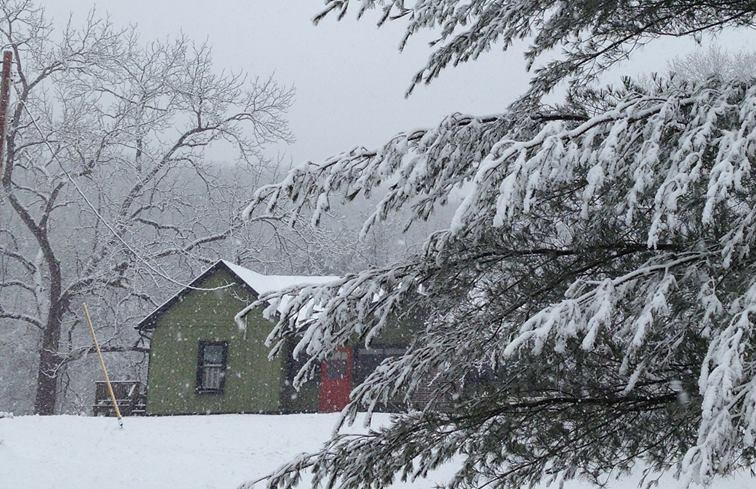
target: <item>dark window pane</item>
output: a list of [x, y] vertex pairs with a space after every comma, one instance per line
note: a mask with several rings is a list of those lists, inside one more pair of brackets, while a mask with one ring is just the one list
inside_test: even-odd
[[224, 345], [205, 345], [203, 352], [203, 365], [219, 365], [223, 363], [224, 349]]
[[381, 348], [379, 349], [360, 349], [357, 353], [357, 359], [354, 364], [353, 379], [355, 386], [363, 383], [366, 379], [385, 359], [404, 354], [404, 349], [394, 348]]

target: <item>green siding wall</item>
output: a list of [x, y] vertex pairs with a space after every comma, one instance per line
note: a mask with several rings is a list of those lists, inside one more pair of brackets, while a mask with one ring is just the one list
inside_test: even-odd
[[[278, 412], [282, 408], [280, 396], [282, 383], [285, 379], [285, 365], [280, 356], [270, 361], [264, 341], [273, 324], [263, 318], [261, 310], [251, 312], [248, 316], [246, 332], [239, 330], [233, 320], [235, 314], [254, 299], [245, 287], [237, 284], [224, 289], [215, 291], [190, 291], [178, 302], [164, 312], [157, 322], [152, 338], [149, 362], [147, 412], [152, 415], [173, 414], [243, 412]], [[198, 345], [201, 340], [228, 341], [227, 369], [223, 394], [199, 394], [195, 392], [198, 354]], [[199, 287], [212, 288], [236, 282], [231, 274], [221, 269], [204, 280]]]

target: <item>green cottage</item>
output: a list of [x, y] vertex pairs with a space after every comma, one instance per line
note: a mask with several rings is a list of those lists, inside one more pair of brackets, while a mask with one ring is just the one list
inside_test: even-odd
[[[369, 349], [347, 347], [340, 349], [332, 359], [321, 364], [319, 378], [309, 382], [296, 391], [292, 388], [292, 380], [300, 365], [290, 356], [295, 342], [287, 344], [275, 358], [270, 359], [264, 341], [274, 324], [263, 317], [262, 307], [252, 310], [246, 316], [247, 328], [241, 331], [233, 320], [236, 314], [263, 293], [289, 286], [330, 282], [338, 277], [303, 277], [263, 275], [221, 259], [135, 326], [142, 335], [150, 339], [146, 405], [147, 415], [209, 414], [224, 413], [281, 413], [338, 411], [346, 405], [351, 387], [363, 381], [384, 358], [403, 352], [408, 343], [409, 328], [395, 326], [387, 328], [385, 335]], [[193, 288], [218, 289], [209, 291]]]

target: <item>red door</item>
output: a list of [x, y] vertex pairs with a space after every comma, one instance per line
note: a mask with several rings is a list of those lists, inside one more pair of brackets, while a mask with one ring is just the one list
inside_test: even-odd
[[332, 412], [339, 411], [347, 405], [351, 388], [352, 370], [352, 349], [349, 347], [342, 347], [337, 350], [331, 359], [321, 362], [320, 394], [319, 399], [319, 412]]

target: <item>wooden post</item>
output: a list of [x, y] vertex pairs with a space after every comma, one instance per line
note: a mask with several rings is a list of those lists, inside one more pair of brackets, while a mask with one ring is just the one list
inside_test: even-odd
[[87, 305], [84, 302], [83, 306], [85, 315], [93, 341], [97, 352], [109, 395], [113, 404], [115, 413], [117, 417], [120, 427], [123, 428], [123, 423], [120, 411], [109, 377], [102, 353], [97, 340], [94, 329]]
[[0, 75], [0, 175], [3, 170], [5, 140], [7, 120], [7, 113], [9, 101], [10, 79], [10, 74], [13, 55], [11, 51], [4, 51], [3, 56], [2, 71]]

